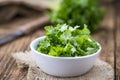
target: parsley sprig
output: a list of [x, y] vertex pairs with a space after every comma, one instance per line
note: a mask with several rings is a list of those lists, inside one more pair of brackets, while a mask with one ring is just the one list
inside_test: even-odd
[[65, 23], [74, 27], [76, 25], [82, 26], [79, 28], [83, 28], [83, 24], [87, 24], [88, 25], [88, 29], [92, 32], [97, 30], [99, 22], [102, 20], [105, 13], [105, 8], [99, 8], [98, 4], [98, 0], [61, 0], [61, 2], [57, 7], [59, 8], [55, 9], [51, 14], [50, 12], [50, 21], [51, 19], [52, 23], [59, 24], [63, 24]]
[[63, 25], [57, 25], [56, 27], [50, 26], [45, 27], [46, 32], [46, 36], [44, 40], [40, 42], [39, 43], [37, 49], [37, 51], [42, 53], [45, 54], [52, 56], [67, 57], [85, 56], [88, 55], [95, 53], [99, 48], [99, 46], [98, 46], [96, 41], [90, 36], [90, 32], [88, 28], [87, 29], [87, 25], [84, 25], [84, 28], [82, 30], [78, 29], [80, 26], [75, 26], [74, 28], [65, 24]]

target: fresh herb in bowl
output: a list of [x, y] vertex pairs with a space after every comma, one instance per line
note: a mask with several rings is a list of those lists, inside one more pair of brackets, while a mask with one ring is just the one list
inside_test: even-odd
[[99, 46], [95, 40], [90, 36], [90, 32], [88, 28], [87, 29], [87, 25], [84, 25], [84, 28], [82, 30], [78, 29], [80, 26], [75, 26], [74, 28], [65, 24], [63, 25], [57, 25], [56, 27], [50, 26], [45, 27], [46, 32], [46, 36], [44, 40], [40, 42], [39, 43], [37, 49], [37, 51], [42, 53], [45, 54], [52, 56], [65, 57], [69, 57], [84, 56], [96, 53], [99, 48]]

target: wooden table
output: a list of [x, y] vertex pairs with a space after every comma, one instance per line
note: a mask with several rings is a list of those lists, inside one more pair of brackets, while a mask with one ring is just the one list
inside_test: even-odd
[[[120, 53], [120, 36], [119, 38], [120, 32], [120, 4], [119, 2], [113, 3], [115, 2], [111, 3], [105, 4], [107, 8], [107, 12], [105, 17], [99, 28], [98, 32], [97, 32], [91, 35], [101, 44], [102, 48], [102, 51], [100, 55], [100, 58], [105, 61], [109, 63], [114, 69], [115, 74], [115, 78], [116, 80], [120, 80]], [[16, 62], [15, 61], [11, 56], [11, 54], [19, 51], [23, 51], [30, 50], [29, 45], [32, 40], [43, 35], [45, 35], [45, 32], [43, 28], [38, 29], [40, 30], [35, 31], [35, 32], [28, 35], [15, 40], [2, 46], [0, 46], [0, 80], [26, 80], [27, 69], [22, 70], [17, 68]], [[2, 37], [8, 34], [13, 32], [14, 31], [19, 27], [16, 26], [19, 26], [27, 22], [29, 22], [37, 18], [38, 17], [33, 17], [35, 18], [31, 18], [15, 20], [6, 24], [1, 24], [0, 27], [0, 37]]]

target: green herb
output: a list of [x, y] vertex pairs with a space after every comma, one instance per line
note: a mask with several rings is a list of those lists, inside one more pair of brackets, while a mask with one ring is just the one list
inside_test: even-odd
[[[98, 6], [98, 0], [62, 0], [60, 4], [60, 5], [57, 6], [57, 11], [55, 8], [54, 11], [50, 14], [50, 18], [52, 22], [57, 24], [60, 23], [58, 24], [63, 24], [65, 23], [72, 26], [79, 25], [79, 26], [83, 26], [83, 24], [87, 24], [90, 31], [92, 31], [92, 32], [97, 30], [99, 22], [101, 21], [104, 15], [105, 11], [105, 9], [103, 8], [100, 9]], [[79, 27], [82, 28], [84, 27]]]
[[95, 40], [91, 38], [90, 33], [90, 32], [87, 27], [87, 25], [84, 25], [84, 28], [82, 30], [78, 29], [80, 26], [75, 26], [74, 28], [65, 24], [63, 25], [58, 25], [55, 27], [49, 26], [45, 27], [46, 32], [46, 36], [44, 40], [38, 44], [37, 52], [38, 51], [42, 53], [47, 54], [52, 56], [67, 57], [83, 56], [92, 54], [96, 52], [99, 48], [99, 46], [98, 46], [96, 41]]

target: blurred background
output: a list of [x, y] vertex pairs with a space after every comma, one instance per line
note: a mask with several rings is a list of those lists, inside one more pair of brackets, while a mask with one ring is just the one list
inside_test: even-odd
[[[114, 20], [108, 18], [112, 18], [114, 17], [109, 15], [114, 13], [114, 9], [113, 11], [111, 10], [116, 8], [114, 8], [115, 0], [95, 0], [95, 2], [97, 1], [99, 7], [105, 7], [103, 13], [104, 11], [104, 15], [102, 12], [101, 15], [97, 9], [95, 9], [93, 13], [88, 9], [88, 10], [80, 8], [83, 12], [83, 14], [80, 15], [84, 17], [81, 17], [75, 20], [74, 22], [74, 15], [73, 14], [73, 18], [69, 19], [69, 18], [62, 19], [66, 16], [60, 16], [57, 15], [63, 14], [63, 15], [68, 13], [66, 13], [62, 12], [62, 10], [57, 12], [58, 11], [56, 11], [61, 4], [60, 5], [61, 0], [0, 0], [0, 37], [7, 35], [16, 31], [20, 28], [28, 23], [28, 25], [30, 20], [30, 23], [32, 19], [34, 25], [34, 18], [35, 19], [40, 18], [41, 14], [43, 17], [43, 14], [50, 15], [47, 12], [51, 10], [52, 18], [49, 19], [50, 22], [55, 23], [66, 23], [72, 25], [74, 24], [74, 25], [85, 24], [89, 24], [90, 22], [90, 27], [93, 26], [91, 29], [91, 31], [95, 31], [94, 29], [98, 28], [99, 24], [101, 24], [103, 26], [109, 26], [111, 29], [113, 25]], [[83, 1], [83, 4], [87, 4], [86, 3], [87, 0]], [[37, 24], [40, 22], [38, 20], [38, 23], [35, 23], [35, 24], [39, 26], [41, 24]], [[71, 8], [67, 9], [69, 7], [62, 7], [65, 8], [67, 10], [68, 10]], [[69, 14], [67, 16], [70, 15], [71, 12], [68, 11]], [[88, 12], [91, 12], [91, 14], [90, 15], [86, 15], [90, 13]], [[93, 5], [93, 9], [97, 6], [95, 6]], [[88, 16], [90, 18], [85, 18]], [[68, 21], [63, 21], [66, 19]], [[71, 5], [71, 4], [68, 4], [68, 6]], [[76, 9], [79, 10], [79, 7]], [[73, 22], [74, 23], [71, 23], [69, 22]], [[94, 0], [93, 1], [90, 2], [94, 2]], [[71, 7], [72, 9], [74, 8], [72, 7]], [[82, 15], [84, 14], [85, 12], [85, 15]], [[108, 22], [110, 24], [107, 24]], [[24, 29], [26, 27], [25, 25]], [[67, 2], [66, 0], [66, 2], [65, 5]], [[90, 3], [93, 4], [95, 3]], [[89, 3], [88, 6], [89, 8]], [[90, 6], [91, 7], [92, 9], [92, 6]], [[105, 20], [106, 19], [107, 19], [109, 20]], [[73, 20], [73, 21], [69, 21], [72, 20]], [[34, 27], [33, 24], [32, 26]], [[30, 28], [33, 29], [35, 28]], [[34, 31], [36, 30], [31, 30]], [[72, 1], [70, 2], [72, 3]], [[75, 5], [74, 3], [73, 5]], [[102, 18], [101, 16], [102, 14]], [[107, 23], [105, 22], [107, 21]], [[79, 13], [78, 14], [79, 16]], [[95, 19], [92, 19], [93, 18]], [[103, 19], [100, 19], [101, 18]], [[30, 32], [31, 34], [31, 31]], [[64, 9], [63, 10], [64, 11]]]
[[[63, 24], [61, 23], [66, 23], [72, 25], [81, 25], [84, 23], [88, 24], [89, 28], [91, 31], [92, 35], [102, 46], [102, 51], [100, 57], [103, 60], [107, 62], [114, 68], [115, 72], [115, 74], [118, 80], [120, 79], [120, 65], [118, 65], [120, 56], [118, 53], [120, 53], [120, 38], [118, 37], [120, 33], [120, 0], [94, 0], [90, 0], [90, 2], [86, 2], [89, 0], [71, 0], [74, 4], [70, 3], [62, 5], [60, 2], [62, 2], [61, 0], [0, 0], [0, 80], [23, 80], [27, 72], [26, 70], [22, 72], [16, 69], [16, 65], [14, 60], [11, 56], [11, 53], [22, 51], [30, 50], [29, 45], [32, 40], [38, 37], [45, 35], [44, 26], [47, 25], [54, 25], [58, 23]], [[84, 4], [81, 6], [77, 6], [75, 11], [74, 10], [73, 6], [74, 7], [76, 3]], [[72, 17], [65, 14], [73, 15], [72, 14], [72, 12], [76, 12]], [[70, 1], [69, 0], [63, 1], [65, 0], [62, 1], [66, 3]], [[101, 14], [101, 11], [99, 11], [99, 8], [103, 8]], [[79, 14], [78, 14], [80, 10], [83, 11]], [[78, 18], [79, 16], [80, 15], [83, 17]], [[74, 15], [78, 15], [77, 17], [75, 16], [74, 18]], [[98, 2], [96, 4], [94, 1]], [[80, 22], [81, 24], [76, 24]], [[65, 12], [69, 11], [68, 12], [68, 13]], [[16, 72], [14, 73], [11, 72]], [[15, 76], [20, 76], [18, 77]]]

